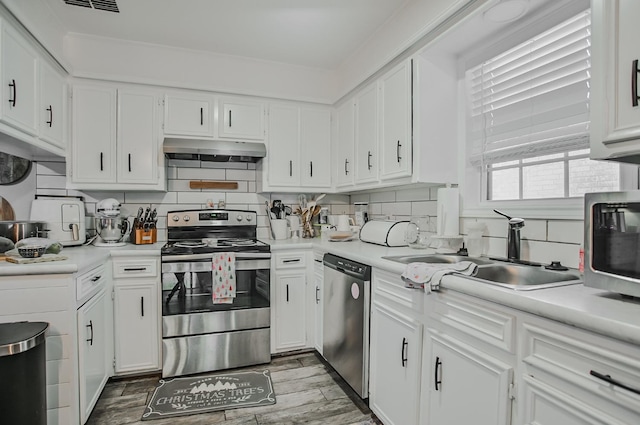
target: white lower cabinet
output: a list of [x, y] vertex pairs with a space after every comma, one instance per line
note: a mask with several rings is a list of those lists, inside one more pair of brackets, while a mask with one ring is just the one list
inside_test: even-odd
[[160, 370], [160, 344], [161, 340], [160, 331], [160, 284], [158, 275], [159, 263], [158, 257], [148, 258], [141, 257], [134, 260], [117, 258], [113, 260], [114, 288], [115, 373], [119, 375]]
[[108, 365], [108, 340], [110, 336], [108, 320], [106, 289], [103, 289], [77, 310], [78, 353], [79, 367], [80, 420], [82, 424], [86, 422], [92, 411], [110, 375]]
[[307, 279], [306, 252], [295, 251], [297, 252], [283, 252], [275, 254], [272, 258], [272, 295], [271, 299], [272, 321], [272, 353], [283, 352], [305, 348], [307, 344], [307, 293], [306, 289]]
[[[471, 346], [434, 329], [429, 329], [427, 338], [428, 354], [426, 360], [424, 376], [429, 378], [422, 384], [430, 390], [423, 392], [424, 401], [428, 399], [428, 407], [427, 418], [422, 422], [428, 424], [452, 424], [507, 425], [511, 423], [511, 410], [510, 389], [514, 371], [512, 367]], [[464, 399], [464, 409], [460, 404]]]
[[422, 348], [422, 324], [417, 320], [401, 313], [393, 308], [377, 301], [372, 304], [371, 321], [370, 386], [369, 391], [370, 407], [385, 425], [409, 425], [418, 424], [419, 409], [420, 379]]

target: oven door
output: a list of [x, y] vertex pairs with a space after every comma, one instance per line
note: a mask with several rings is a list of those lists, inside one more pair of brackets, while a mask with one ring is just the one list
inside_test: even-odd
[[236, 296], [231, 304], [214, 304], [212, 300], [212, 260], [213, 256], [209, 254], [166, 256], [162, 258], [162, 286], [163, 316], [244, 309], [269, 307], [270, 279], [270, 253], [236, 253], [235, 269], [236, 273]]

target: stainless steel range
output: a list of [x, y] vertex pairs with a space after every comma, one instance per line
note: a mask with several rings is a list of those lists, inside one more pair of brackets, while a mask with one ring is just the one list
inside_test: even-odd
[[[168, 212], [168, 243], [161, 249], [162, 272], [162, 293], [163, 377], [177, 376], [270, 362], [270, 246], [256, 239], [257, 212], [238, 210], [184, 210]], [[214, 292], [218, 290], [214, 264], [223, 254], [231, 260], [229, 270], [235, 269], [235, 294], [223, 303], [214, 302]]]

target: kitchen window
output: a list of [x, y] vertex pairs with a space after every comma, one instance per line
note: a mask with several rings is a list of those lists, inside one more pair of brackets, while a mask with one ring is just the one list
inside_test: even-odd
[[467, 163], [467, 184], [474, 181], [480, 203], [490, 208], [489, 203], [541, 200], [570, 204], [579, 209], [577, 200], [587, 192], [619, 190], [626, 175], [617, 163], [589, 160], [589, 107], [590, 85], [590, 10], [585, 10], [523, 42], [472, 67], [465, 72], [467, 107], [467, 134], [466, 141]]

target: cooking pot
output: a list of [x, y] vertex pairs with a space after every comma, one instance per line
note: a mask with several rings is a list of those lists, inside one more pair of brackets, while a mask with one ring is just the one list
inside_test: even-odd
[[41, 237], [45, 238], [48, 237], [48, 231], [46, 228], [46, 223], [38, 221], [0, 221], [0, 236], [10, 239], [15, 243], [22, 239], [30, 237]]

